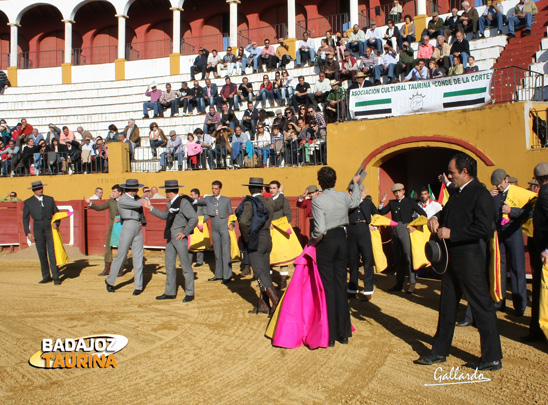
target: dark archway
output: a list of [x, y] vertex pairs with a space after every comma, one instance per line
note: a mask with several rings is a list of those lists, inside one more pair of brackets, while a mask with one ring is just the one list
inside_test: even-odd
[[157, 58], [169, 56], [172, 51], [173, 15], [170, 9], [171, 5], [168, 0], [136, 0], [130, 7], [128, 13], [127, 27], [134, 31], [135, 35], [133, 38], [126, 38], [127, 44], [126, 57], [128, 60]]
[[0, 69], [5, 70], [9, 65], [10, 41], [10, 30], [8, 24], [9, 20], [5, 14], [0, 11]]

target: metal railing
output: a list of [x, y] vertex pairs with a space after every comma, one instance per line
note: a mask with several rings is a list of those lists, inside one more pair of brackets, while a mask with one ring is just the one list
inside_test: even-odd
[[225, 49], [225, 43], [227, 43], [228, 34], [222, 34], [218, 33], [220, 34], [201, 36], [191, 37], [187, 37], [183, 39], [185, 45], [181, 47], [181, 51], [183, 55], [188, 55], [195, 54], [200, 47], [205, 48], [210, 52], [214, 49], [218, 51], [221, 51]]
[[181, 54], [184, 55], [192, 55], [197, 53], [195, 46], [189, 43], [184, 39], [182, 39], [181, 42]]
[[307, 33], [310, 37], [311, 32], [305, 27], [307, 26], [302, 25], [301, 22], [297, 22], [296, 25], [296, 32], [297, 38], [302, 38], [304, 33]]
[[542, 101], [545, 100], [544, 75], [530, 70], [515, 66], [511, 66], [502, 68], [495, 69], [492, 80], [491, 96], [493, 103], [504, 103], [518, 101]]
[[81, 48], [74, 48], [72, 55], [72, 63], [75, 65], [85, 65], [105, 63], [112, 63], [117, 57], [117, 45], [112, 45], [108, 46], [89, 47]]
[[370, 22], [374, 20], [379, 25], [387, 25], [388, 19], [392, 18], [395, 23], [404, 23], [404, 16], [408, 14], [414, 17], [416, 14], [416, 0], [408, 0], [406, 1], [400, 1], [400, 5], [402, 8], [402, 13], [395, 13], [395, 9], [391, 15], [392, 10], [394, 7], [394, 3], [390, 3], [381, 5], [366, 9], [361, 11], [359, 17], [359, 24], [361, 28], [370, 26]]
[[18, 54], [18, 67], [22, 69], [53, 67], [61, 66], [64, 61], [64, 50], [52, 50], [50, 51], [43, 51], [23, 52]]
[[298, 21], [297, 24], [308, 31], [312, 37], [323, 37], [326, 31], [331, 31], [333, 35], [337, 32], [341, 32], [349, 28], [349, 17], [347, 13], [337, 14], [319, 17], [311, 19]]
[[281, 23], [268, 26], [249, 29], [239, 31], [239, 38], [247, 38], [249, 42], [245, 43], [240, 43], [241, 46], [247, 46], [249, 43], [254, 41], [261, 45], [263, 44], [265, 39], [270, 39], [271, 43], [276, 43], [278, 38], [287, 38], [287, 26], [285, 23]]
[[153, 41], [138, 42], [130, 43], [126, 45], [126, 60], [138, 60], [151, 59], [165, 57], [169, 56], [172, 52], [172, 43], [171, 39], [167, 39], [163, 40]]

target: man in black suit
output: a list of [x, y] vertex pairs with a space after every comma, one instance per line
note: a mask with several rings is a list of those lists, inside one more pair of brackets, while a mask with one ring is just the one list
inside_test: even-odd
[[412, 266], [411, 246], [408, 227], [407, 226], [413, 219], [413, 213], [427, 217], [425, 211], [412, 199], [405, 196], [405, 190], [404, 185], [400, 183], [395, 183], [391, 189], [396, 199], [390, 200], [386, 206], [384, 204], [387, 198], [387, 194], [383, 193], [378, 209], [380, 214], [384, 215], [391, 211], [393, 221], [397, 222], [396, 226], [392, 227], [392, 247], [395, 261], [397, 284], [388, 291], [402, 291], [404, 282], [406, 270], [409, 278], [409, 286], [406, 292], [411, 294], [415, 291], [416, 281], [416, 276]]
[[430, 231], [446, 241], [449, 260], [447, 269], [442, 278], [438, 325], [431, 352], [417, 360], [415, 363], [429, 365], [445, 362], [452, 343], [458, 306], [463, 293], [467, 299], [480, 334], [482, 356], [479, 362], [466, 365], [479, 370], [497, 370], [502, 368], [502, 353], [495, 309], [490, 294], [487, 267], [487, 241], [493, 235], [495, 212], [491, 195], [477, 179], [477, 162], [466, 153], [458, 153], [449, 162], [448, 177], [456, 188], [442, 211], [429, 219], [428, 226]]
[[[23, 216], [23, 223], [24, 231], [27, 237], [31, 242], [35, 242], [41, 265], [42, 279], [39, 283], [42, 284], [47, 283], [53, 280], [55, 285], [60, 285], [59, 275], [55, 255], [51, 221], [54, 214], [59, 211], [52, 197], [43, 195], [43, 185], [41, 181], [34, 181], [30, 189], [34, 192], [33, 196], [24, 201]], [[30, 220], [31, 216], [33, 220], [33, 229], [34, 237], [30, 230]], [[52, 225], [57, 229], [59, 225], [59, 220]], [[48, 255], [49, 257], [49, 267], [48, 264]]]

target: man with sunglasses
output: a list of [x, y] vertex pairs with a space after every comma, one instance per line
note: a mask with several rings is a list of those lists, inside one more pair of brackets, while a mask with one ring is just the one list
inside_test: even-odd
[[1, 199], [0, 197], [0, 202], [18, 202], [23, 201], [17, 197], [17, 193], [15, 192], [10, 192], [9, 194], [4, 196]]
[[326, 73], [324, 75], [327, 79], [332, 80], [338, 80], [339, 78], [340, 65], [338, 61], [335, 58], [333, 54], [329, 54], [327, 60], [324, 65], [324, 72], [320, 72], [322, 73]]
[[236, 60], [236, 55], [232, 54], [232, 49], [233, 48], [229, 47], [226, 49], [226, 53], [224, 57], [223, 55], [222, 61], [221, 63], [223, 68], [227, 70], [227, 75], [231, 77], [233, 73], [235, 68]]
[[275, 50], [273, 46], [270, 46], [270, 40], [265, 38], [264, 42], [264, 46], [261, 51], [260, 56], [260, 69], [263, 70], [263, 67], [266, 63], [267, 67], [267, 71], [271, 71], [276, 69], [277, 63], [277, 58], [275, 54]]
[[317, 112], [314, 108], [311, 107], [307, 108], [307, 114], [306, 121], [309, 122], [315, 120], [319, 129], [324, 129], [326, 128], [326, 123], [323, 115], [321, 112]]

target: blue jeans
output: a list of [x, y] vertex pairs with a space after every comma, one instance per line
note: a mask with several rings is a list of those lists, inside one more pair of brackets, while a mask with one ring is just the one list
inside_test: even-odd
[[479, 24], [479, 30], [480, 34], [484, 35], [485, 26], [490, 26], [495, 25], [495, 21], [496, 23], [499, 31], [502, 31], [503, 23], [502, 13], [497, 13], [495, 16], [495, 20], [490, 21], [486, 16], [481, 16], [479, 19], [478, 26]]
[[302, 65], [301, 61], [302, 59], [301, 53], [308, 53], [309, 57], [309, 61], [312, 66], [313, 66], [316, 53], [314, 49], [308, 49], [307, 51], [301, 50], [297, 50], [296, 53], [296, 65]]
[[191, 99], [189, 101], [189, 112], [192, 112], [194, 108], [194, 106], [196, 106], [197, 110], [202, 113], [205, 112], [205, 102], [204, 98], [203, 98], [199, 97], [201, 98]]
[[261, 104], [264, 109], [266, 105], [267, 98], [271, 100], [271, 104], [274, 100], [274, 93], [273, 91], [269, 91], [264, 88], [262, 89], [261, 89], [257, 97], [257, 101], [255, 105], [256, 107], [260, 99], [261, 100]]
[[154, 111], [154, 116], [157, 116], [159, 113], [159, 104], [151, 102], [144, 102], [143, 105], [143, 116], [147, 116], [148, 114], [148, 110], [153, 109]]
[[150, 140], [150, 145], [153, 157], [156, 157], [157, 154], [156, 151], [157, 148], [162, 145], [163, 141], [160, 139], [156, 140]]
[[[348, 48], [354, 57], [357, 51], [360, 57], [361, 56], [365, 55], [366, 43], [363, 41], [357, 41], [356, 43], [348, 44], [347, 45], [347, 50]], [[381, 39], [376, 41], [381, 41], [381, 50], [382, 48], [382, 43]], [[378, 42], [376, 42], [376, 43], [378, 47]]]
[[2, 165], [2, 175], [10, 175], [11, 165], [11, 159], [7, 159], [9, 160], [5, 160]]
[[368, 47], [375, 47], [377, 53], [382, 53], [383, 51], [383, 49], [382, 40], [378, 38], [371, 38], [364, 43], [364, 51], [363, 55], [360, 51], [360, 56], [364, 55], [365, 53], [365, 48]]
[[515, 25], [525, 24], [526, 25], [526, 29], [530, 31], [531, 30], [531, 26], [534, 18], [533, 17], [530, 13], [526, 13], [524, 18], [520, 18], [513, 16], [509, 17], [508, 22], [508, 24], [509, 32], [513, 34], [515, 33]]
[[258, 155], [263, 157], [263, 164], [266, 165], [270, 156], [274, 157], [274, 149], [270, 149], [270, 145], [259, 148], [257, 150]]
[[394, 69], [396, 65], [397, 64], [389, 64], [387, 70], [384, 69], [384, 65], [379, 65], [375, 66], [374, 71], [374, 78], [375, 82], [380, 81], [382, 75], [383, 77], [386, 73], [390, 80], [394, 78]]
[[[179, 168], [180, 167], [182, 166], [183, 160], [184, 152], [178, 152], [176, 151], [173, 155], [173, 161], [176, 157], [178, 164]], [[160, 156], [160, 165], [163, 169], [167, 166], [167, 152], [163, 152]]]
[[249, 60], [245, 57], [244, 56], [241, 60], [241, 61], [236, 62], [236, 66], [237, 68], [239, 67], [241, 71], [241, 74], [245, 74], [246, 67], [249, 65]]
[[258, 63], [259, 57], [258, 55], [254, 57], [253, 58], [253, 71], [254, 73], [258, 72]]

